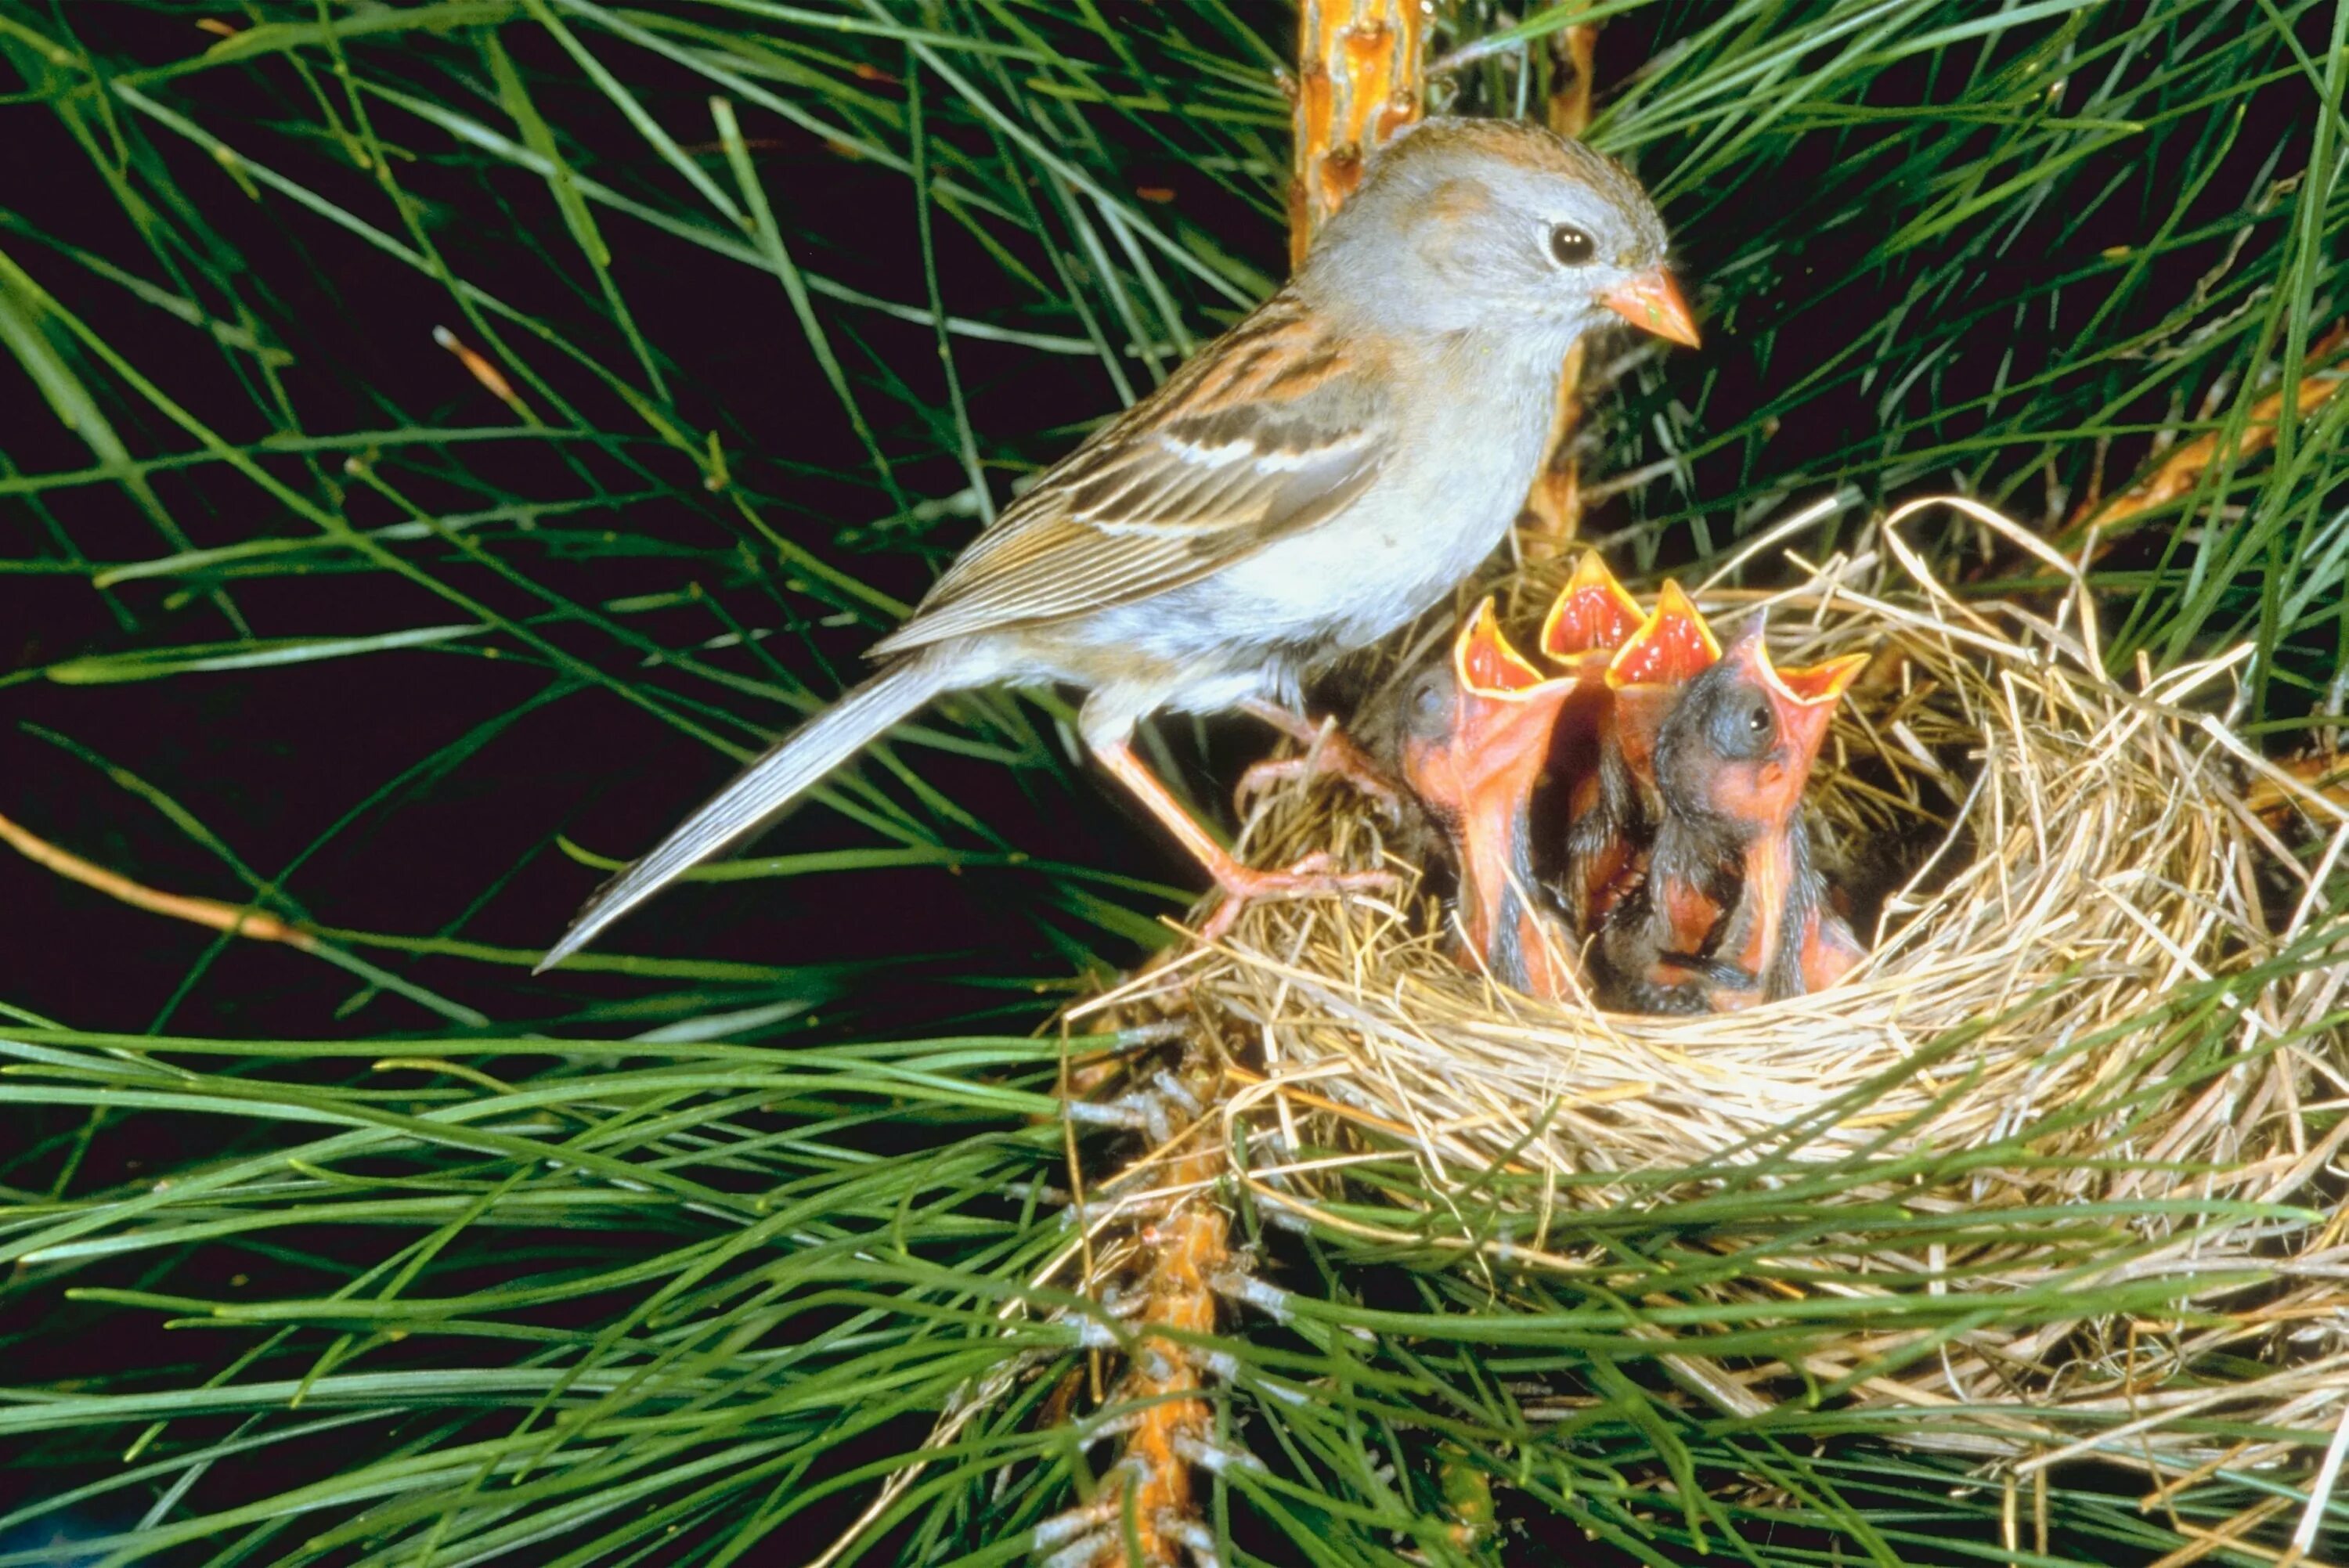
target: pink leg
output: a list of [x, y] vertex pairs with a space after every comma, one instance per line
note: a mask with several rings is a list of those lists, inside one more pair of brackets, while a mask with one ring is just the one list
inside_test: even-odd
[[1368, 753], [1334, 724], [1323, 726], [1263, 699], [1251, 699], [1242, 704], [1243, 709], [1308, 748], [1304, 758], [1261, 760], [1244, 772], [1234, 799], [1243, 810], [1247, 799], [1279, 782], [1322, 773], [1340, 778], [1379, 804], [1391, 817], [1400, 817], [1402, 797], [1395, 784]]
[[1200, 826], [1126, 745], [1121, 743], [1094, 748], [1101, 761], [1208, 872], [1226, 897], [1202, 930], [1201, 936], [1209, 942], [1223, 935], [1247, 903], [1254, 899], [1306, 896], [1352, 891], [1393, 888], [1401, 880], [1389, 872], [1337, 872], [1330, 870], [1328, 855], [1316, 853], [1282, 871], [1261, 871], [1238, 861]]

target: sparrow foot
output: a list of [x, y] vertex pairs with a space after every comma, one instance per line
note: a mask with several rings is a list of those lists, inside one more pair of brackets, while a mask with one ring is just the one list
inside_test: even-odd
[[1389, 871], [1340, 872], [1332, 870], [1333, 861], [1326, 852], [1316, 851], [1281, 870], [1267, 872], [1233, 861], [1212, 869], [1225, 898], [1200, 929], [1201, 940], [1212, 942], [1222, 938], [1248, 903], [1262, 900], [1293, 899], [1359, 891], [1390, 891], [1401, 886], [1402, 878]]
[[1333, 871], [1327, 852], [1314, 852], [1282, 871], [1262, 871], [1244, 864], [1196, 822], [1123, 740], [1092, 745], [1096, 757], [1207, 871], [1226, 897], [1203, 927], [1201, 935], [1210, 942], [1222, 936], [1248, 901], [1268, 898], [1290, 898], [1400, 887], [1402, 879], [1387, 871], [1343, 872]]
[[1325, 775], [1341, 779], [1372, 801], [1391, 822], [1402, 820], [1402, 802], [1399, 791], [1351, 741], [1333, 732], [1327, 746], [1302, 757], [1266, 759], [1251, 765], [1243, 774], [1234, 792], [1235, 810], [1244, 817], [1252, 799], [1287, 781]]
[[1258, 701], [1246, 704], [1246, 710], [1308, 748], [1303, 757], [1263, 760], [1245, 771], [1235, 791], [1235, 807], [1244, 817], [1249, 799], [1281, 782], [1323, 775], [1340, 779], [1377, 804], [1392, 821], [1402, 820], [1402, 793], [1396, 783], [1360, 745], [1333, 723], [1322, 726], [1273, 704]]

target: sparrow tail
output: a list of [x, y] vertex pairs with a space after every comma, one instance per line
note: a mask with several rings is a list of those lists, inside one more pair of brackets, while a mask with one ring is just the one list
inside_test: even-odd
[[749, 835], [880, 735], [954, 684], [944, 659], [917, 655], [882, 672], [802, 726], [693, 813], [654, 849], [598, 889], [533, 972], [544, 973], [595, 939], [604, 930], [687, 871]]

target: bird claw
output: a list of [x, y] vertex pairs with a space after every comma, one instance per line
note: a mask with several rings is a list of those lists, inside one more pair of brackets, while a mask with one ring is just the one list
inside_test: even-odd
[[1209, 942], [1220, 940], [1249, 902], [1324, 896], [1357, 891], [1392, 891], [1401, 885], [1401, 877], [1390, 871], [1338, 872], [1331, 869], [1335, 861], [1326, 851], [1316, 851], [1279, 871], [1267, 871], [1237, 865], [1218, 871], [1216, 880], [1225, 898], [1200, 930], [1201, 939]]
[[1340, 733], [1331, 732], [1304, 756], [1263, 760], [1250, 766], [1242, 775], [1233, 795], [1236, 811], [1245, 818], [1251, 799], [1287, 781], [1326, 776], [1340, 779], [1375, 804], [1391, 823], [1403, 820], [1401, 792], [1356, 744]]

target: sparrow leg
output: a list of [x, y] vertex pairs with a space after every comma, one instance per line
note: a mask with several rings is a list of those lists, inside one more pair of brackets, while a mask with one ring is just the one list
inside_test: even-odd
[[1201, 931], [1203, 938], [1213, 941], [1227, 930], [1245, 903], [1254, 899], [1306, 896], [1350, 891], [1394, 888], [1401, 880], [1390, 871], [1340, 872], [1330, 870], [1327, 854], [1315, 853], [1281, 871], [1261, 871], [1240, 862], [1199, 825], [1123, 741], [1094, 746], [1093, 750], [1103, 766], [1172, 833], [1178, 842], [1207, 871], [1226, 897]]
[[1391, 819], [1401, 820], [1402, 798], [1398, 787], [1359, 744], [1334, 724], [1323, 725], [1263, 699], [1248, 699], [1242, 704], [1242, 709], [1308, 748], [1304, 758], [1261, 760], [1245, 771], [1234, 794], [1237, 807], [1255, 794], [1288, 779], [1326, 774], [1340, 778], [1377, 803]]

